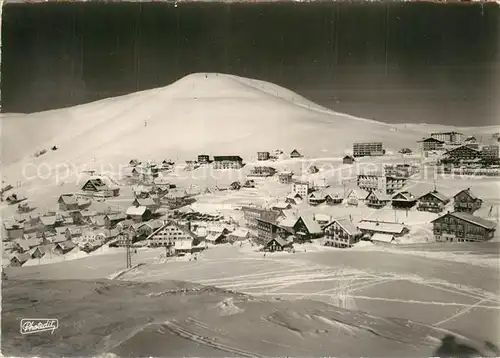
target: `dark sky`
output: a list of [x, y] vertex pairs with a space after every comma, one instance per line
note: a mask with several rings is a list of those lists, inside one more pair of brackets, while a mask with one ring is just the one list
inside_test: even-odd
[[443, 5], [423, 3], [385, 4], [325, 3], [251, 4], [182, 4], [177, 7], [165, 3], [133, 4], [106, 4], [69, 4], [7, 5], [3, 7], [2, 39], [2, 112], [30, 112], [57, 108], [169, 84], [191, 72], [223, 72], [270, 81], [291, 89], [318, 103], [339, 111], [388, 122], [419, 122], [464, 125], [485, 125], [498, 123], [498, 107], [495, 103], [499, 61], [498, 55], [500, 10], [497, 5]]

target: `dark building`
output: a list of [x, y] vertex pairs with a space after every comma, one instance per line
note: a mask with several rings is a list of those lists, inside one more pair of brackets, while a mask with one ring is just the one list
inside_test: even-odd
[[214, 160], [213, 165], [214, 169], [239, 169], [243, 167], [243, 159], [239, 156], [214, 156]]
[[353, 164], [355, 160], [353, 156], [350, 156], [348, 155], [343, 158], [343, 164]]
[[205, 164], [210, 163], [210, 159], [209, 155], [207, 155], [201, 154], [203, 155], [198, 155], [198, 160], [196, 161], [201, 164]]
[[395, 194], [392, 198], [392, 204], [393, 208], [398, 209], [409, 209], [416, 205], [417, 199], [412, 194], [406, 191], [402, 191]]
[[276, 172], [276, 171], [273, 167], [263, 166], [256, 166], [258, 167], [254, 167], [250, 174], [252, 176], [262, 177], [266, 177], [273, 176]]
[[482, 200], [476, 197], [470, 190], [470, 187], [461, 191], [454, 196], [454, 210], [457, 212], [465, 212], [472, 213], [479, 209], [482, 205]]
[[259, 152], [257, 153], [258, 161], [262, 161], [269, 160], [270, 158], [270, 153], [268, 152]]
[[323, 229], [325, 233], [325, 246], [332, 246], [342, 248], [347, 248], [351, 247], [360, 240], [363, 234], [350, 220], [344, 219], [337, 219], [326, 225]]
[[242, 208], [244, 219], [246, 223], [249, 228], [257, 228], [258, 224], [258, 219], [260, 219], [269, 222], [276, 223], [280, 213], [275, 211], [266, 209], [259, 207], [254, 207], [244, 206]]
[[426, 211], [436, 213], [443, 211], [445, 207], [450, 201], [450, 199], [436, 190], [434, 190], [422, 195], [418, 200], [417, 210], [422, 211]]
[[275, 223], [265, 220], [260, 219], [256, 219], [257, 223], [258, 238], [260, 242], [264, 243], [268, 242], [276, 237], [280, 237], [282, 239], [286, 239], [293, 233]]
[[354, 143], [353, 146], [353, 157], [374, 156], [379, 156], [384, 154], [385, 152], [383, 148], [383, 144], [380, 142], [367, 142], [363, 143]]
[[455, 161], [466, 160], [472, 160], [477, 159], [481, 157], [481, 152], [477, 149], [471, 148], [467, 145], [463, 145], [456, 148], [449, 150], [443, 155], [447, 158], [446, 159]]
[[458, 212], [448, 213], [432, 221], [433, 225], [433, 231], [436, 241], [447, 242], [478, 242], [490, 240], [494, 235], [497, 223], [477, 217], [469, 213], [463, 212]]
[[73, 194], [64, 194], [60, 196], [58, 200], [59, 208], [61, 211], [78, 210], [79, 206], [78, 207], [78, 202], [76, 198]]

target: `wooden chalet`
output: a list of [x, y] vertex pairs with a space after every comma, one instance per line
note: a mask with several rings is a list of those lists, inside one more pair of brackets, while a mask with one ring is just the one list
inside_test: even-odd
[[33, 248], [29, 251], [29, 253], [31, 258], [34, 259], [38, 259], [42, 258], [45, 254], [46, 252], [46, 248], [43, 246], [38, 246]]
[[393, 195], [391, 199], [392, 207], [396, 209], [409, 209], [415, 206], [417, 202], [417, 198], [413, 196], [410, 192], [406, 191], [402, 191]]
[[349, 165], [354, 163], [355, 159], [353, 156], [347, 155], [343, 157], [343, 164], [349, 164]]
[[394, 243], [396, 239], [394, 235], [390, 234], [376, 233], [371, 236], [370, 241], [374, 243], [375, 244], [390, 244]]
[[104, 226], [109, 229], [114, 228], [115, 228], [118, 223], [127, 219], [127, 215], [121, 212], [119, 213], [108, 214], [104, 216]]
[[79, 205], [76, 196], [72, 194], [63, 194], [59, 197], [58, 202], [59, 206], [59, 210], [64, 211], [73, 210], [77, 210], [79, 209]]
[[257, 219], [257, 232], [258, 238], [261, 243], [265, 243], [277, 236], [284, 238], [288, 237], [292, 234], [291, 230], [283, 227], [274, 222], [272, 222], [258, 218]]
[[336, 219], [326, 225], [323, 229], [325, 233], [325, 246], [331, 246], [341, 248], [349, 248], [351, 247], [360, 240], [363, 234], [350, 220], [346, 219]]
[[349, 190], [346, 195], [346, 201], [348, 205], [358, 206], [359, 205], [364, 202], [369, 193], [366, 190], [358, 188], [354, 188], [354, 189]]
[[337, 205], [342, 203], [344, 199], [343, 198], [340, 194], [329, 192], [331, 193], [326, 193], [325, 198], [325, 202], [326, 204], [331, 206], [333, 205]]
[[148, 197], [144, 198], [138, 198], [136, 197], [132, 203], [132, 206], [136, 206], [136, 207], [140, 206], [144, 206], [149, 209], [151, 213], [155, 213], [160, 207], [160, 206], [157, 201], [156, 201], [149, 195]]
[[284, 184], [289, 184], [292, 180], [293, 174], [294, 173], [285, 171], [286, 172], [280, 172], [278, 175], [278, 179], [279, 183]]
[[4, 227], [6, 235], [6, 239], [11, 240], [22, 238], [24, 233], [24, 223], [12, 222], [4, 221]]
[[323, 236], [323, 232], [320, 225], [311, 217], [305, 216], [300, 216], [297, 220], [293, 228], [294, 233], [296, 238], [299, 242], [307, 242], [312, 240]]
[[112, 188], [107, 185], [102, 179], [98, 178], [91, 178], [83, 185], [81, 189], [83, 193], [90, 194], [94, 196], [107, 197], [115, 197], [119, 195], [120, 188]]
[[379, 209], [387, 205], [391, 200], [391, 198], [386, 194], [380, 191], [376, 190], [374, 190], [369, 193], [365, 199], [365, 202], [368, 207]]
[[316, 167], [318, 166], [312, 165], [307, 169], [309, 170], [307, 170], [309, 174], [315, 174], [319, 172], [319, 169]]
[[421, 147], [424, 152], [429, 151], [441, 150], [442, 149], [445, 142], [442, 141], [435, 138], [429, 137], [418, 142], [421, 143]]
[[292, 249], [293, 247], [293, 240], [289, 240], [282, 238], [278, 236], [276, 236], [264, 243], [264, 251], [271, 252], [279, 251], [283, 251], [287, 249]]
[[309, 194], [308, 199], [309, 204], [314, 206], [317, 205], [324, 203], [326, 199], [324, 193], [321, 191], [313, 191], [313, 192]]
[[271, 210], [278, 212], [282, 215], [285, 210], [288, 210], [292, 208], [292, 206], [290, 203], [284, 202], [278, 202], [271, 207]]
[[142, 222], [147, 221], [151, 219], [152, 215], [151, 211], [144, 206], [132, 206], [127, 209], [126, 214], [127, 218], [132, 220], [136, 222]]
[[230, 233], [227, 239], [232, 242], [243, 241], [249, 239], [250, 235], [249, 229], [239, 228]]
[[422, 211], [426, 211], [436, 213], [442, 212], [446, 206], [450, 201], [450, 199], [441, 193], [436, 190], [432, 190], [418, 198], [417, 210]]
[[226, 242], [226, 235], [225, 235], [221, 233], [211, 233], [204, 237], [205, 242], [208, 243], [215, 245], [221, 244]]
[[197, 242], [198, 240], [197, 236], [190, 230], [186, 227], [179, 224], [173, 221], [168, 221], [163, 225], [159, 228], [154, 231], [151, 235], [146, 238], [147, 244], [150, 247], [171, 247], [177, 243], [188, 243], [190, 248], [193, 242]]
[[205, 154], [200, 154], [202, 155], [198, 155], [197, 160], [199, 164], [206, 164], [210, 163], [210, 156]]
[[17, 254], [13, 255], [10, 259], [10, 266], [16, 267], [20, 267], [30, 259], [31, 259], [31, 256], [29, 252], [25, 252], [27, 253]]
[[22, 239], [17, 239], [14, 241], [14, 245], [13, 249], [19, 253], [23, 253], [28, 252], [32, 249], [43, 244], [45, 239], [33, 237], [32, 238]]
[[472, 214], [480, 208], [481, 208], [483, 201], [479, 198], [474, 195], [469, 188], [468, 188], [461, 191], [454, 196], [454, 210], [460, 212], [467, 212]]
[[480, 150], [472, 148], [467, 145], [463, 145], [458, 147], [457, 147], [448, 151], [444, 153], [444, 157], [449, 160], [457, 161], [466, 160], [470, 160], [479, 159], [481, 158], [481, 154]]
[[303, 157], [302, 154], [299, 153], [297, 149], [294, 149], [290, 154], [290, 158], [301, 158]]
[[293, 192], [289, 194], [288, 194], [286, 198], [285, 197], [285, 202], [290, 204], [295, 205], [300, 204], [302, 201], [302, 197], [297, 193]]
[[54, 251], [60, 254], [65, 254], [69, 252], [74, 249], [77, 245], [73, 242], [69, 240], [65, 241], [57, 243], [54, 249]]
[[496, 223], [473, 215], [467, 212], [448, 212], [448, 213], [432, 221], [433, 227], [433, 231], [436, 241], [445, 242], [482, 242], [490, 240], [493, 238], [496, 227]]
[[241, 185], [239, 181], [234, 181], [236, 182], [232, 182], [229, 186], [229, 189], [232, 190], [240, 190], [242, 186]]

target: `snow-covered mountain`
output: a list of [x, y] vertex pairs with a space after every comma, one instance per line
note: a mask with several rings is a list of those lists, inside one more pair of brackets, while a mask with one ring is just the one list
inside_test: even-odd
[[[255, 156], [256, 151], [280, 148], [290, 151], [296, 148], [307, 156], [342, 155], [355, 141], [376, 140], [383, 141], [388, 150], [396, 150], [401, 147], [417, 147], [417, 141], [434, 129], [432, 125], [392, 125], [338, 113], [320, 106], [282, 87], [270, 83], [230, 75], [211, 73], [195, 73], [187, 76], [168, 86], [63, 109], [31, 114], [5, 114], [2, 118], [2, 160], [4, 169], [24, 158], [31, 158], [36, 151], [57, 145], [60, 149], [42, 156], [48, 164], [68, 161], [82, 163], [95, 159], [107, 163], [122, 162], [132, 157], [168, 158], [188, 159], [198, 154]], [[469, 129], [476, 134], [482, 130], [493, 133], [500, 128], [489, 127], [482, 129]], [[450, 127], [434, 126], [440, 130]]]

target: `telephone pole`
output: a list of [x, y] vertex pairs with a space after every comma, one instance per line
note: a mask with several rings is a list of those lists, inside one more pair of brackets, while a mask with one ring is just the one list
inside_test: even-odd
[[132, 267], [131, 257], [131, 253], [130, 249], [132, 242], [132, 235], [129, 231], [126, 235], [127, 235], [125, 246], [126, 246], [126, 268], [128, 269]]

